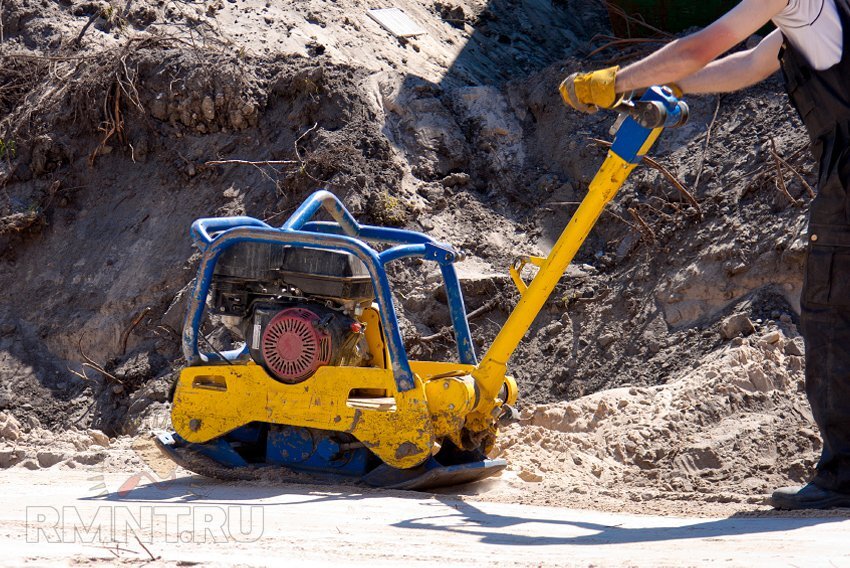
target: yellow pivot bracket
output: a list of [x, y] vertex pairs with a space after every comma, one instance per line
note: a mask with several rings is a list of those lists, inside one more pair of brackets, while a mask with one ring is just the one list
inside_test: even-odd
[[525, 293], [527, 289], [527, 285], [521, 275], [522, 269], [528, 264], [541, 268], [546, 260], [546, 257], [528, 256], [523, 255], [514, 260], [509, 270], [510, 277], [516, 286], [521, 295]]

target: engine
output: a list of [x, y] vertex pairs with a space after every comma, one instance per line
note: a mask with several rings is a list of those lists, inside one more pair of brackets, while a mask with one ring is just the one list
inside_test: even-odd
[[224, 323], [246, 341], [252, 359], [266, 369], [273, 378], [291, 385], [306, 380], [324, 365], [365, 366], [371, 358], [364, 335], [365, 324], [357, 318], [374, 299], [371, 279], [365, 266], [358, 258], [348, 253], [324, 249], [296, 247], [259, 243], [239, 243], [226, 250], [218, 260], [212, 280], [210, 298], [213, 312], [223, 316]]

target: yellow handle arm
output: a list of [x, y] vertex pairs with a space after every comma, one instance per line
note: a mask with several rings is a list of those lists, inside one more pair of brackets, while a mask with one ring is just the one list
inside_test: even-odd
[[[485, 413], [491, 408], [504, 382], [508, 361], [586, 238], [606, 205], [616, 194], [636, 165], [625, 160], [611, 150], [590, 185], [588, 193], [558, 239], [530, 284], [525, 288], [514, 267], [510, 274], [522, 293], [521, 298], [473, 374], [481, 394], [478, 408]], [[652, 145], [663, 130], [658, 128], [651, 131], [638, 154], [643, 155]]]

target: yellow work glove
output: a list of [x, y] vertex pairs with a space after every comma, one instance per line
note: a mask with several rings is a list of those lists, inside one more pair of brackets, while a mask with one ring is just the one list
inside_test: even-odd
[[683, 97], [684, 93], [679, 85], [675, 83], [670, 83], [666, 85], [671, 90], [673, 94], [677, 99], [681, 99]]
[[601, 108], [612, 108], [623, 99], [615, 92], [615, 80], [619, 66], [612, 67], [588, 73], [575, 73], [567, 77], [561, 84], [559, 88], [562, 97], [567, 105], [582, 112], [592, 113]]

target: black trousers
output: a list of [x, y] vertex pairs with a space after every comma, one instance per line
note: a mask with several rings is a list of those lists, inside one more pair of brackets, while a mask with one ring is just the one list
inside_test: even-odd
[[806, 392], [824, 443], [822, 453], [813, 482], [823, 488], [850, 493], [850, 123], [837, 125], [834, 132], [822, 138], [814, 149], [820, 161], [818, 194], [811, 206], [809, 225], [809, 245], [801, 304], [801, 331], [806, 345]]

